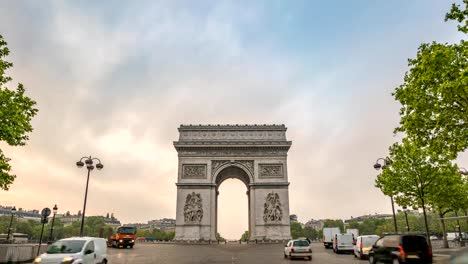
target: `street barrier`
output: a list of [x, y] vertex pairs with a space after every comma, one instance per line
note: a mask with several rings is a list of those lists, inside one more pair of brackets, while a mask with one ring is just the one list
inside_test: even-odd
[[[25, 244], [0, 244], [0, 263], [10, 263], [25, 262], [32, 261], [37, 255], [39, 245]], [[39, 251], [41, 254], [47, 250], [47, 245], [42, 245]]]

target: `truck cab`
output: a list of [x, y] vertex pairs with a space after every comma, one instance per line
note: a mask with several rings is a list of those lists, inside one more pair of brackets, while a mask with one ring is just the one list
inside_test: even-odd
[[120, 248], [121, 246], [124, 248], [130, 247], [131, 249], [134, 246], [136, 237], [136, 227], [126, 226], [122, 226], [117, 229], [116, 234], [108, 238], [108, 246]]

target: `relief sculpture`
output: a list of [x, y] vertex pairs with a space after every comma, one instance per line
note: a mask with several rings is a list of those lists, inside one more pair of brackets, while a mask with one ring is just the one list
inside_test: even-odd
[[184, 208], [184, 215], [185, 223], [194, 224], [199, 224], [201, 221], [203, 217], [202, 200], [201, 196], [199, 193], [192, 192], [192, 193], [187, 195], [186, 200], [186, 202]]
[[185, 165], [184, 163], [183, 168], [183, 172], [182, 177], [185, 178], [194, 178], [201, 179], [206, 178], [206, 165], [202, 164], [198, 165]]
[[260, 167], [260, 177], [266, 177], [264, 178], [272, 177], [276, 178], [277, 177], [283, 177], [283, 169], [282, 164], [261, 164]]
[[264, 214], [263, 218], [265, 222], [265, 223], [274, 222], [279, 222], [281, 221], [283, 216], [282, 213], [282, 207], [278, 193], [277, 193], [272, 192], [267, 195], [266, 200], [264, 204]]

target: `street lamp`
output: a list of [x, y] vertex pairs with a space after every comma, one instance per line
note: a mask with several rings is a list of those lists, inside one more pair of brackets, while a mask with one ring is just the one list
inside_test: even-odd
[[[373, 164], [374, 169], [378, 170], [382, 169], [383, 170], [386, 166], [390, 166], [391, 165], [388, 159], [389, 158], [379, 158], [374, 165]], [[391, 195], [390, 195], [392, 207], [392, 211], [393, 215], [394, 225], [395, 233], [398, 233], [398, 230], [396, 216], [394, 206], [393, 196]], [[382, 160], [383, 164], [378, 163]]]
[[85, 193], [84, 203], [80, 228], [80, 236], [83, 236], [83, 230], [84, 226], [85, 214], [87, 198], [89, 179], [90, 173], [94, 168], [93, 161], [95, 160], [98, 162], [95, 167], [99, 170], [100, 170], [104, 167], [100, 160], [97, 158], [93, 158], [90, 156], [88, 157], [82, 157], [76, 164], [78, 168], [82, 168], [85, 164], [88, 171], [87, 176], [86, 188]]
[[403, 206], [403, 211], [405, 216], [406, 224], [406, 228], [407, 232], [410, 232], [410, 228], [407, 215], [407, 207], [405, 206]]
[[12, 228], [12, 224], [14, 215], [16, 212], [16, 208], [14, 205], [13, 208], [11, 210], [11, 217], [8, 229], [7, 240], [8, 243], [10, 240], [10, 236]]
[[52, 241], [53, 231], [55, 217], [57, 213], [58, 209], [57, 205], [55, 203], [55, 206], [53, 208], [53, 216], [51, 226], [49, 238], [49, 242], [51, 242]]

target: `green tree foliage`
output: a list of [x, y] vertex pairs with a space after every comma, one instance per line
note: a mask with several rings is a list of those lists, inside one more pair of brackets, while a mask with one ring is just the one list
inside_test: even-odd
[[249, 240], [249, 231], [245, 231], [242, 235], [240, 239], [240, 240], [245, 242]]
[[[25, 89], [23, 85], [19, 83], [16, 90], [10, 90], [5, 85], [13, 79], [6, 75], [6, 71], [14, 65], [3, 58], [9, 55], [9, 50], [7, 47], [7, 42], [4, 40], [2, 35], [0, 35], [0, 141], [4, 141], [11, 146], [21, 146], [26, 144], [26, 142], [29, 138], [28, 133], [32, 132], [31, 119], [36, 115], [38, 110], [35, 107], [36, 102], [25, 96]], [[0, 148], [0, 189], [7, 190], [13, 182], [16, 176], [11, 173], [11, 166], [9, 163], [10, 159], [4, 155], [3, 151]]]
[[456, 4], [452, 4], [452, 8], [448, 14], [446, 14], [445, 21], [450, 20], [454, 20], [458, 22], [459, 23], [458, 28], [459, 31], [464, 33], [468, 33], [468, 7], [467, 9], [468, 4], [468, 0], [462, 0], [465, 6], [464, 10], [463, 8]]
[[390, 154], [389, 159], [392, 166], [386, 166], [382, 173], [376, 180], [376, 185], [381, 189], [384, 194], [393, 196], [397, 204], [410, 207], [417, 209], [421, 208], [425, 219], [426, 234], [429, 239], [429, 228], [426, 216], [429, 209], [434, 206], [436, 200], [441, 198], [437, 196], [446, 193], [440, 189], [452, 187], [461, 177], [456, 167], [443, 155], [439, 153], [434, 153], [429, 147], [421, 147], [406, 137], [401, 143], [396, 143], [390, 147]]
[[[404, 78], [404, 83], [395, 90], [393, 94], [396, 100], [400, 102], [402, 106], [400, 110], [400, 126], [396, 128], [395, 132], [402, 132], [423, 146], [428, 146], [437, 151], [443, 150], [448, 152], [453, 159], [468, 147], [468, 42], [462, 40], [457, 44], [444, 44], [433, 42], [429, 44], [425, 43], [421, 44], [415, 59], [408, 59], [410, 68]], [[464, 11], [459, 6], [454, 4], [450, 12], [446, 15], [446, 19], [455, 20], [461, 23], [459, 30], [464, 33], [468, 32], [467, 7], [468, 1], [464, 0], [465, 7]]]
[[340, 219], [336, 220], [330, 219], [326, 219], [324, 222], [324, 227], [339, 227], [341, 232], [344, 232], [344, 222], [341, 220]]
[[298, 222], [292, 222], [290, 225], [291, 235], [293, 239], [299, 238], [300, 237], [304, 237], [303, 229], [300, 223]]

